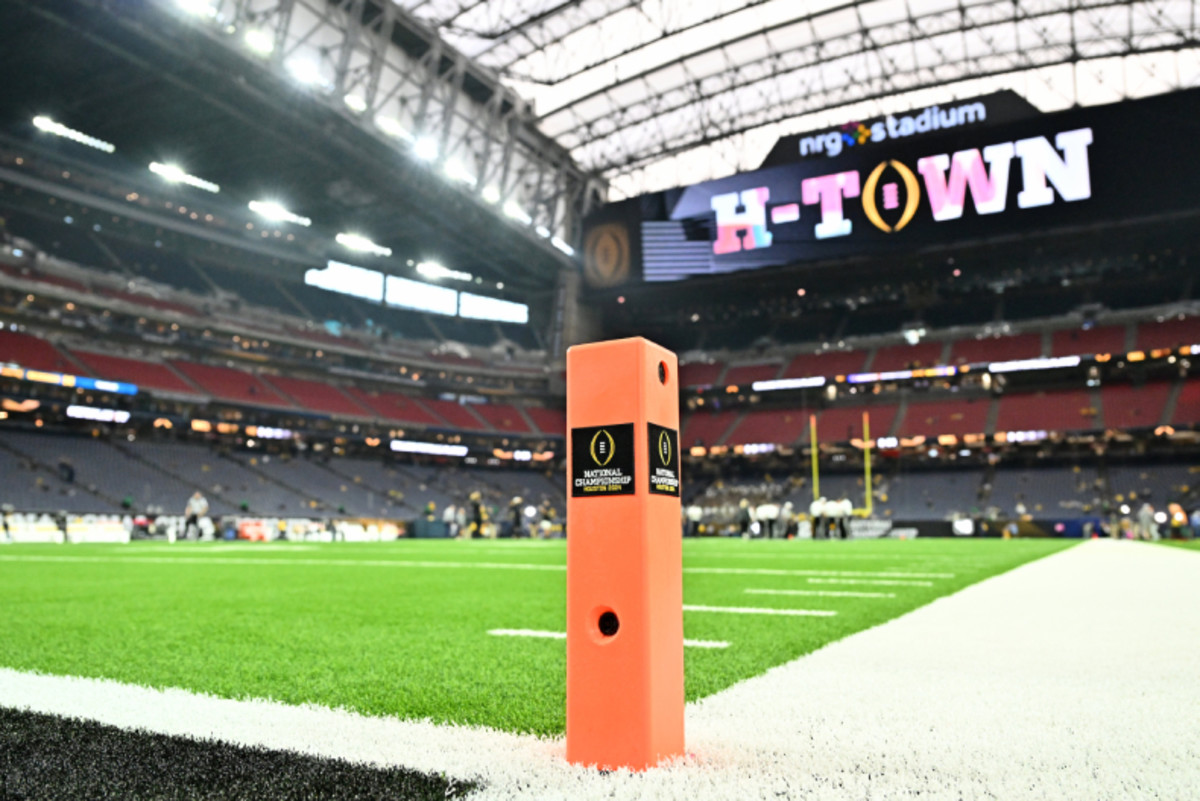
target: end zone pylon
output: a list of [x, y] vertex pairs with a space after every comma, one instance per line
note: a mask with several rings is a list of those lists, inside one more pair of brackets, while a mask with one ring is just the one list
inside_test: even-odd
[[641, 770], [684, 752], [684, 700], [678, 366], [675, 354], [642, 338], [633, 338], [571, 347], [567, 355], [568, 498], [567, 505], [567, 759], [572, 763]]

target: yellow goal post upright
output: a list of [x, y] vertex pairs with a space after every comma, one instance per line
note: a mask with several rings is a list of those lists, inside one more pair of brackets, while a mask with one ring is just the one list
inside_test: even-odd
[[871, 465], [872, 442], [870, 434], [869, 412], [864, 411], [862, 415], [864, 455], [864, 517], [870, 518], [873, 512], [873, 499]]
[[819, 473], [818, 458], [819, 444], [817, 434], [816, 414], [810, 414], [810, 441], [811, 461], [812, 483], [812, 499], [814, 503], [820, 497], [819, 484]]

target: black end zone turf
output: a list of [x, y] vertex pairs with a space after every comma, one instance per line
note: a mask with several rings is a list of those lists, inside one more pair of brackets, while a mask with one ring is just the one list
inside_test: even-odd
[[393, 800], [461, 798], [476, 786], [403, 769], [382, 769], [341, 761], [121, 729], [92, 722], [0, 708], [0, 799], [7, 801], [53, 799], [256, 799], [386, 799]]

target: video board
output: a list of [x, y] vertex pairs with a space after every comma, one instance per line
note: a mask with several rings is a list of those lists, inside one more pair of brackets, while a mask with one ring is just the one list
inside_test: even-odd
[[[847, 129], [841, 145], [833, 145], [835, 131], [784, 138], [762, 169], [608, 205], [584, 221], [585, 274], [590, 285], [604, 287], [637, 280], [662, 281], [859, 255], [909, 252], [927, 246], [1200, 210], [1200, 161], [1193, 143], [1200, 140], [1200, 89], [1139, 100], [1033, 116], [1014, 113], [1005, 122], [984, 124], [969, 103], [930, 107], [908, 116], [907, 135], [891, 137], [889, 128], [902, 125], [894, 117]], [[880, 141], [867, 148], [877, 125], [882, 125]], [[796, 149], [794, 162], [786, 160], [790, 148]]]

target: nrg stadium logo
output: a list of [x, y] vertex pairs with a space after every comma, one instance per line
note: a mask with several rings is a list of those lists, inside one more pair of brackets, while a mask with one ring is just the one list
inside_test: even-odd
[[832, 157], [840, 155], [845, 147], [855, 147], [871, 142], [875, 143], [987, 121], [987, 106], [977, 101], [946, 109], [936, 104], [911, 115], [894, 116], [890, 114], [876, 121], [863, 122], [855, 121], [844, 124], [838, 129], [819, 134], [802, 137], [798, 142], [799, 155], [803, 157], [820, 154]]
[[[802, 206], [819, 206], [820, 214], [813, 228], [816, 239], [823, 240], [852, 235], [855, 226], [844, 214], [846, 200], [859, 199], [865, 216], [872, 225], [887, 234], [903, 230], [913, 219], [919, 207], [922, 183], [934, 222], [942, 223], [962, 218], [969, 191], [976, 215], [991, 215], [1006, 212], [1012, 160], [1019, 160], [1022, 188], [1015, 198], [1021, 210], [1054, 204], [1057, 193], [1066, 203], [1091, 198], [1090, 168], [1088, 150], [1093, 141], [1092, 128], [1080, 128], [1055, 134], [1053, 146], [1046, 137], [1035, 137], [947, 154], [936, 154], [918, 159], [915, 171], [895, 158], [878, 163], [864, 179], [857, 169], [802, 179], [800, 186], [800, 202], [784, 202], [770, 207], [769, 218], [773, 226], [800, 222]], [[768, 227], [769, 187], [759, 187], [711, 196], [711, 208], [716, 214], [717, 234], [712, 253], [719, 255], [769, 248], [774, 238]]]

